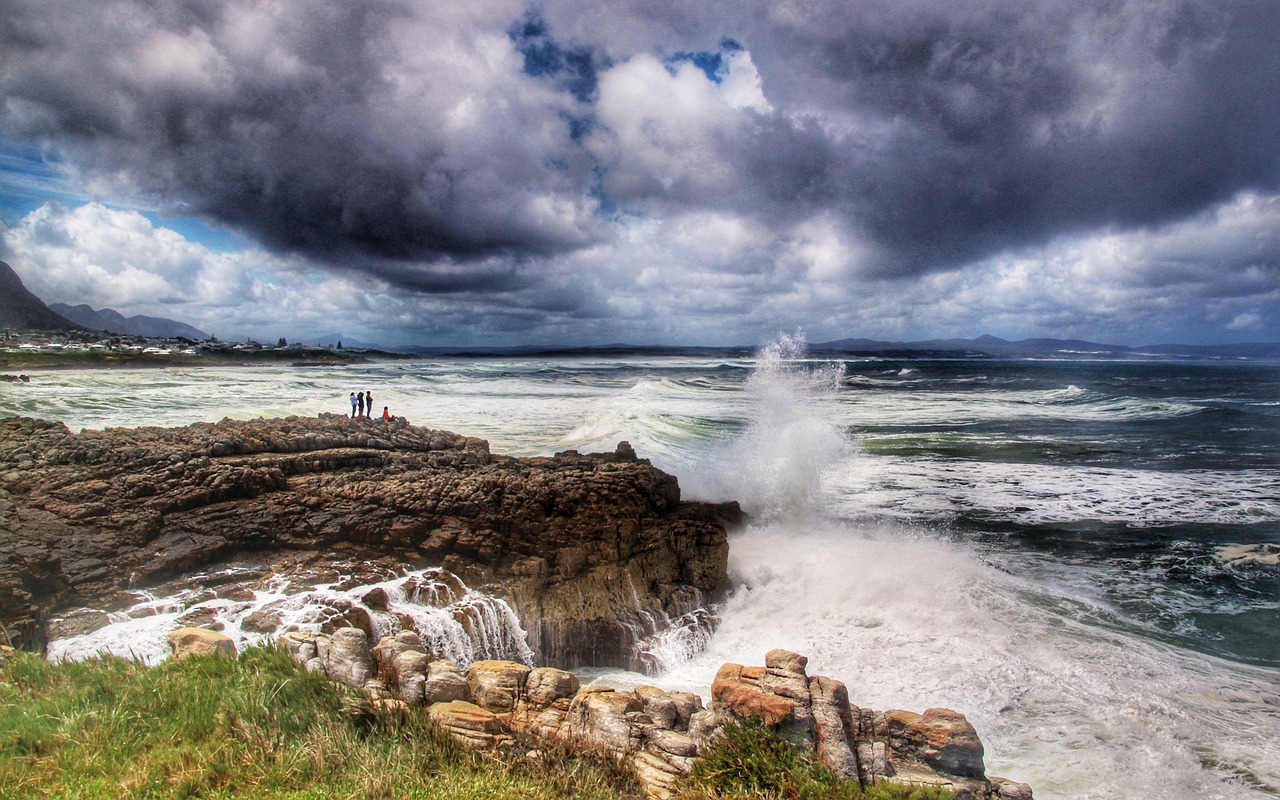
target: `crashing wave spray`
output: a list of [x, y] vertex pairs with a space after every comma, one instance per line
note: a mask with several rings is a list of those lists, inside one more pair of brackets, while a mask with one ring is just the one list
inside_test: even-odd
[[[755, 370], [744, 386], [748, 402], [748, 422], [745, 434], [723, 453], [719, 492], [736, 499], [753, 519], [752, 532], [779, 525], [797, 534], [804, 527], [793, 524], [815, 515], [821, 506], [818, 500], [825, 472], [855, 453], [842, 427], [834, 422], [838, 389], [844, 376], [843, 363], [807, 361], [803, 334], [783, 335], [759, 352]], [[659, 675], [695, 658], [710, 645], [720, 620], [715, 609], [699, 608], [658, 633], [641, 641], [637, 648], [646, 672]], [[735, 578], [740, 590], [744, 588], [741, 573]]]
[[107, 653], [155, 664], [169, 657], [168, 632], [195, 622], [217, 628], [232, 639], [239, 649], [272, 641], [286, 631], [327, 632], [354, 624], [371, 632], [373, 642], [404, 630], [415, 630], [434, 657], [448, 658], [463, 668], [480, 659], [506, 659], [532, 665], [534, 656], [518, 618], [505, 601], [467, 587], [459, 577], [437, 567], [397, 574], [379, 582], [356, 579], [313, 585], [276, 576], [255, 584], [253, 579], [223, 584], [230, 597], [208, 597], [207, 592], [186, 590], [165, 598], [143, 593], [141, 602], [113, 614], [84, 609], [67, 615], [89, 631], [58, 636], [55, 631], [72, 628], [61, 618], [53, 620], [47, 652], [50, 661], [77, 661]]
[[813, 363], [805, 360], [806, 348], [803, 334], [781, 336], [760, 351], [755, 371], [746, 383], [751, 417], [745, 434], [731, 449], [729, 460], [732, 469], [727, 479], [730, 496], [740, 498], [745, 510], [756, 519], [766, 521], [803, 517], [812, 511], [824, 470], [852, 454], [853, 448], [841, 426], [833, 421], [838, 388], [845, 372], [840, 362]]

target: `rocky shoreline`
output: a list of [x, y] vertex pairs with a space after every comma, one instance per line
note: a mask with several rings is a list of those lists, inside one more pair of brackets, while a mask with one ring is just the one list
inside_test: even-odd
[[[191, 601], [168, 640], [178, 656], [201, 651], [235, 653], [236, 643], [221, 631], [236, 608], [235, 627], [281, 644], [309, 669], [364, 691], [368, 702], [407, 713], [420, 706], [449, 733], [474, 746], [498, 745], [515, 733], [609, 751], [628, 759], [653, 797], [667, 797], [720, 727], [734, 719], [759, 719], [802, 750], [811, 751], [840, 776], [866, 785], [886, 780], [947, 788], [973, 800], [1025, 800], [1028, 786], [984, 775], [982, 743], [963, 716], [945, 709], [876, 712], [851, 705], [844, 683], [806, 674], [806, 658], [783, 650], [767, 653], [764, 668], [726, 664], [715, 678], [709, 707], [696, 695], [643, 686], [627, 691], [583, 684], [568, 668], [603, 666], [645, 670], [646, 642], [683, 629], [707, 636], [717, 622], [709, 610], [727, 588], [728, 530], [746, 520], [737, 505], [682, 502], [678, 482], [620, 443], [614, 453], [525, 458], [494, 455], [484, 441], [411, 424], [324, 416], [71, 433], [63, 424], [24, 418], [0, 419], [0, 623], [11, 644], [40, 651], [52, 640], [91, 634], [117, 618], [159, 613], [142, 601], [181, 589]], [[408, 597], [481, 640], [503, 609], [519, 618], [520, 658], [498, 658], [482, 647], [455, 659], [403, 603]], [[292, 596], [322, 597], [320, 611], [302, 625], [289, 621]], [[273, 592], [281, 599], [251, 607], [251, 601]]]
[[[584, 684], [573, 672], [500, 660], [477, 661], [464, 670], [447, 659], [441, 659], [411, 630], [383, 638], [373, 647], [364, 631], [348, 627], [329, 634], [286, 632], [278, 643], [308, 669], [364, 692], [366, 715], [426, 713], [436, 725], [467, 746], [478, 748], [510, 746], [514, 736], [610, 754], [628, 762], [650, 798], [677, 797], [679, 783], [726, 725], [744, 721], [760, 722], [800, 751], [810, 753], [842, 779], [868, 786], [887, 782], [952, 791], [958, 800], [1033, 800], [1028, 785], [985, 774], [983, 745], [971, 724], [960, 713], [947, 709], [873, 711], [851, 704], [846, 684], [824, 676], [808, 675], [805, 656], [779, 649], [766, 652], [764, 667], [725, 663], [715, 676], [709, 706], [696, 694], [643, 685], [627, 690]], [[169, 634], [174, 657], [237, 654], [232, 640], [216, 632], [188, 627]]]
[[548, 666], [637, 666], [636, 643], [711, 602], [727, 585], [728, 528], [743, 521], [737, 504], [684, 503], [676, 479], [638, 458], [624, 442], [614, 453], [583, 455], [570, 451], [551, 458], [513, 458], [491, 454], [485, 441], [407, 424], [324, 415], [314, 418], [232, 421], [183, 427], [71, 432], [61, 424], [24, 418], [0, 419], [0, 620], [13, 644], [43, 650], [51, 618], [75, 608], [115, 611], [137, 602], [140, 591], [252, 556], [258, 566], [241, 585], [211, 589], [243, 592], [279, 574], [330, 580], [325, 564], [378, 565], [385, 569], [439, 566], [509, 603], [521, 620], [537, 662]]

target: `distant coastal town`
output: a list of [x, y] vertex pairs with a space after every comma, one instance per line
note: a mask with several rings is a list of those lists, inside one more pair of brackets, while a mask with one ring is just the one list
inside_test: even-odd
[[6, 329], [0, 339], [0, 367], [17, 368], [166, 364], [185, 363], [189, 364], [287, 360], [311, 365], [360, 362], [371, 356], [394, 357], [394, 354], [360, 348], [344, 348], [340, 341], [331, 347], [290, 343], [283, 337], [273, 344], [254, 341], [228, 342], [213, 337], [198, 341], [183, 337], [165, 338], [116, 334], [104, 331], [27, 331]]

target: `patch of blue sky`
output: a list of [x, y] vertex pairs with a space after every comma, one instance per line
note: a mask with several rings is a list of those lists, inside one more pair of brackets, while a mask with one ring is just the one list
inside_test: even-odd
[[72, 204], [80, 204], [90, 199], [84, 192], [69, 181], [67, 170], [59, 159], [33, 145], [16, 143], [0, 136], [0, 218], [7, 222], [15, 221], [48, 202], [55, 201]]
[[591, 197], [597, 201], [595, 216], [608, 220], [618, 221], [625, 214], [613, 198], [609, 195], [604, 186], [604, 169], [598, 165], [593, 170], [592, 179], [588, 192]]
[[551, 78], [564, 90], [569, 92], [578, 102], [589, 103], [595, 97], [598, 86], [598, 72], [608, 66], [591, 48], [577, 48], [563, 46], [553, 38], [549, 27], [543, 19], [532, 12], [508, 30], [509, 37], [523, 56], [523, 71], [530, 76]]
[[[35, 145], [15, 142], [0, 135], [0, 223], [11, 225], [47, 203], [57, 202], [69, 207], [77, 207], [96, 200], [76, 184], [72, 175], [58, 156]], [[129, 208], [141, 214], [157, 226], [167, 228], [211, 250], [221, 252], [243, 250], [250, 246], [248, 242], [231, 231], [210, 225], [192, 217], [162, 214], [147, 209]], [[110, 207], [123, 208], [117, 204], [107, 202]]]
[[701, 70], [711, 82], [721, 84], [728, 71], [727, 56], [743, 49], [741, 44], [731, 38], [721, 38], [718, 51], [680, 51], [666, 58], [663, 63], [673, 76], [682, 64], [690, 63]]

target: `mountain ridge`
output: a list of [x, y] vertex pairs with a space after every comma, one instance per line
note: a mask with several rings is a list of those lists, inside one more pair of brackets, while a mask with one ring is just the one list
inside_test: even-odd
[[73, 306], [63, 303], [48, 304], [50, 310], [90, 330], [102, 330], [114, 333], [152, 338], [185, 338], [199, 341], [210, 339], [209, 335], [191, 325], [167, 318], [142, 315], [127, 317], [113, 309], [107, 308], [96, 310], [85, 303]]
[[21, 279], [8, 263], [0, 261], [0, 327], [8, 329], [40, 330], [47, 331], [74, 331], [83, 330], [81, 326], [52, 310], [35, 295], [26, 288]]

